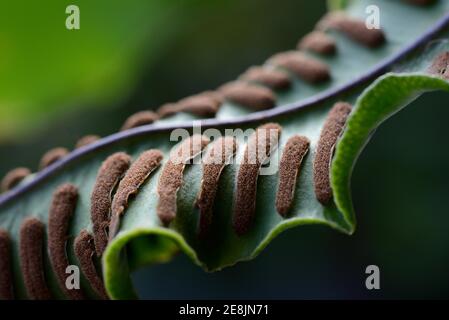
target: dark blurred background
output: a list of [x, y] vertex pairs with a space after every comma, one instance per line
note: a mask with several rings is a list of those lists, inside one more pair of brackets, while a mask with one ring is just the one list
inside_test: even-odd
[[[325, 1], [270, 0], [108, 1], [55, 1], [33, 2], [20, 0], [0, 3], [0, 176], [14, 166], [23, 165], [35, 169], [42, 152], [54, 146], [72, 147], [77, 138], [90, 133], [108, 135], [116, 131], [127, 116], [144, 108], [154, 108], [162, 104], [216, 86], [233, 78], [251, 65], [260, 63], [273, 53], [293, 48], [300, 37], [312, 29], [315, 21], [325, 12]], [[449, 119], [449, 94], [433, 93], [422, 97], [388, 121], [377, 131], [358, 161], [352, 181], [353, 196], [359, 227], [353, 236], [345, 236], [325, 227], [307, 226], [293, 229], [279, 236], [254, 261], [242, 263], [214, 274], [205, 273], [181, 254], [170, 263], [144, 269], [135, 273], [135, 283], [142, 298], [374, 298], [449, 298], [449, 169], [449, 156], [445, 119]], [[78, 4], [81, 12], [81, 29], [76, 31], [65, 30], [65, 7], [70, 4]], [[365, 267], [371, 264], [379, 265], [381, 275], [381, 291], [368, 291], [365, 287]]]

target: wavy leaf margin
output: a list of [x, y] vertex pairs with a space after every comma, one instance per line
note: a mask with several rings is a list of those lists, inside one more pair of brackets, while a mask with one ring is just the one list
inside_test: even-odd
[[[350, 181], [355, 162], [369, 140], [374, 129], [423, 93], [438, 90], [449, 91], [449, 83], [443, 79], [422, 73], [388, 73], [378, 79], [364, 91], [357, 100], [353, 112], [348, 120], [346, 129], [337, 146], [331, 169], [331, 182], [334, 192], [335, 202], [338, 208], [352, 227], [347, 233], [352, 234], [355, 229], [356, 222], [350, 190]], [[195, 252], [179, 234], [173, 231], [161, 228], [146, 229], [142, 228], [120, 234], [108, 247], [104, 255], [103, 266], [105, 285], [112, 299], [132, 299], [137, 297], [132, 284], [129, 266], [122, 262], [128, 260], [120, 255], [127, 254], [124, 249], [129, 242], [139, 237], [155, 236], [159, 239], [155, 243], [166, 244], [161, 246], [156, 245], [152, 251], [148, 252], [132, 264], [137, 265], [168, 261], [178, 248], [190, 258], [197, 265], [205, 267], [198, 258]], [[246, 260], [254, 259], [279, 233], [296, 226], [306, 224], [323, 223], [321, 220], [288, 220], [274, 228]]]

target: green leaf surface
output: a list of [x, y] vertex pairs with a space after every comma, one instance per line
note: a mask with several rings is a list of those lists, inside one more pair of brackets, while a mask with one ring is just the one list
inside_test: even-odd
[[[326, 225], [350, 235], [355, 229], [355, 217], [349, 188], [352, 169], [358, 156], [374, 130], [384, 121], [422, 93], [433, 90], [449, 90], [449, 84], [443, 80], [425, 73], [434, 56], [448, 49], [445, 41], [425, 49], [430, 40], [445, 37], [442, 28], [447, 22], [441, 20], [449, 7], [449, 1], [441, 1], [428, 8], [415, 8], [394, 0], [377, 2], [384, 13], [382, 22], [388, 41], [383, 47], [373, 50], [367, 49], [337, 33], [333, 34], [337, 41], [339, 51], [338, 55], [325, 61], [331, 66], [333, 80], [324, 86], [312, 86], [296, 79], [292, 89], [279, 95], [279, 108], [242, 117], [248, 112], [239, 106], [225, 102], [216, 119], [201, 122], [203, 129], [214, 128], [223, 133], [225, 129], [249, 129], [268, 122], [278, 122], [283, 128], [278, 150], [283, 150], [288, 138], [296, 134], [307, 136], [311, 140], [310, 150], [303, 163], [295, 192], [295, 199], [288, 218], [281, 217], [275, 210], [275, 199], [279, 174], [259, 176], [256, 203], [256, 217], [252, 229], [243, 236], [237, 236], [231, 225], [238, 165], [232, 164], [225, 168], [220, 179], [214, 210], [214, 218], [211, 235], [205, 242], [197, 236], [198, 212], [194, 205], [201, 181], [202, 165], [187, 166], [184, 175], [184, 183], [177, 194], [177, 218], [168, 228], [162, 226], [156, 214], [158, 198], [156, 191], [160, 170], [155, 171], [141, 188], [126, 210], [119, 233], [109, 245], [102, 260], [105, 284], [112, 299], [135, 298], [129, 273], [141, 266], [169, 260], [179, 249], [205, 270], [214, 271], [257, 256], [278, 234], [292, 227], [307, 224]], [[52, 193], [62, 183], [70, 182], [79, 187], [80, 197], [71, 225], [69, 248], [74, 238], [82, 229], [92, 230], [90, 218], [90, 197], [98, 170], [103, 160], [114, 152], [125, 151], [136, 159], [141, 152], [155, 147], [164, 153], [164, 164], [168, 159], [168, 154], [177, 141], [170, 141], [170, 132], [177, 127], [192, 129], [192, 122], [184, 122], [192, 117], [179, 115], [172, 119], [107, 137], [92, 145], [74, 152], [71, 156], [23, 182], [20, 187], [0, 198], [0, 226], [10, 231], [13, 240], [14, 270], [20, 270], [17, 246], [19, 225], [24, 217], [33, 216], [47, 222]], [[316, 200], [313, 183], [312, 164], [320, 133], [329, 110], [337, 101], [347, 101], [354, 106], [345, 131], [336, 147], [331, 169], [331, 181], [334, 194], [334, 202], [325, 207]], [[349, 15], [364, 18], [364, 8], [370, 1], [353, 1], [347, 8]], [[20, 272], [14, 272], [16, 292], [19, 297], [26, 297]], [[46, 274], [50, 276], [51, 288], [56, 296], [61, 297], [48, 262]], [[246, 141], [243, 135], [238, 135], [237, 159], [242, 158]], [[270, 161], [277, 166], [280, 154], [274, 153]], [[78, 263], [71, 253], [68, 257], [73, 264]], [[407, 21], [398, 22], [399, 12]], [[395, 73], [384, 73], [393, 68]]]

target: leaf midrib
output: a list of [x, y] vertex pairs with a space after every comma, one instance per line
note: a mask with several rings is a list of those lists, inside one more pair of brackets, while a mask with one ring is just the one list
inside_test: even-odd
[[[361, 75], [356, 79], [347, 83], [324, 91], [313, 96], [294, 103], [279, 106], [273, 109], [255, 112], [236, 118], [223, 120], [211, 119], [197, 120], [194, 124], [200, 124], [203, 129], [227, 126], [244, 125], [265, 120], [272, 117], [284, 116], [302, 109], [314, 106], [334, 97], [341, 95], [354, 89], [360, 86], [366, 85], [371, 81], [379, 76], [392, 69], [394, 65], [436, 37], [449, 25], [449, 12], [439, 20], [428, 30], [420, 36], [417, 40], [401, 49], [395, 54], [381, 61], [365, 73]], [[192, 127], [192, 121], [173, 124], [160, 124], [156, 123], [131, 129], [123, 132], [119, 132], [106, 137], [85, 147], [73, 151], [66, 157], [54, 164], [35, 174], [30, 182], [21, 185], [7, 193], [0, 195], [0, 208], [5, 206], [22, 194], [37, 187], [48, 179], [67, 167], [82, 157], [120, 142], [127, 139], [134, 138], [152, 133], [164, 133], [169, 132], [177, 128], [188, 129]]]

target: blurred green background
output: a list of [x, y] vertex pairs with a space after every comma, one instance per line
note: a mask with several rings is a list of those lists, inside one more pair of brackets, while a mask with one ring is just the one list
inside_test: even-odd
[[[293, 48], [300, 37], [309, 31], [325, 10], [325, 1], [269, 0], [209, 0], [53, 1], [32, 2], [20, 0], [1, 2], [0, 11], [0, 175], [19, 164], [35, 169], [42, 153], [51, 147], [60, 146], [72, 148], [78, 137], [92, 133], [104, 136], [115, 132], [127, 116], [144, 108], [155, 108], [162, 104], [207, 89], [211, 89], [233, 78], [251, 65], [261, 63], [273, 53]], [[135, 284], [143, 298], [445, 298], [449, 298], [449, 199], [447, 134], [444, 119], [449, 119], [449, 94], [433, 93], [419, 99], [380, 128], [362, 155], [355, 169], [352, 186], [359, 226], [354, 236], [345, 236], [327, 228], [316, 226], [299, 227], [281, 235], [254, 261], [242, 263], [214, 274], [207, 274], [180, 255], [171, 263], [144, 269], [135, 273]], [[365, 289], [365, 267], [370, 264], [379, 265], [381, 272], [381, 290], [372, 292]], [[70, 31], [65, 28], [65, 7], [70, 4], [79, 5], [81, 13], [81, 30]]]

